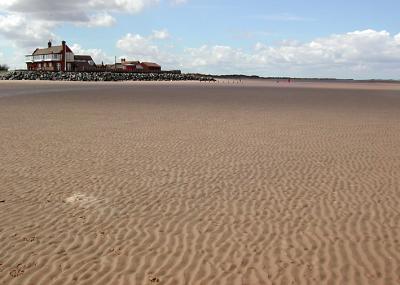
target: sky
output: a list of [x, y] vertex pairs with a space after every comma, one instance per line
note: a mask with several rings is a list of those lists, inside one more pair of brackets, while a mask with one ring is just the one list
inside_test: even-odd
[[369, 79], [400, 79], [400, 6], [400, 1], [388, 0], [338, 0], [334, 1], [264, 0], [230, 1], [224, 0], [49, 0], [0, 0], [0, 64], [6, 64], [13, 68], [25, 68], [24, 56], [30, 54], [38, 47], [46, 47], [50, 38], [55, 46], [64, 39], [76, 54], [91, 54], [96, 63], [113, 63], [115, 57], [143, 61], [153, 61], [162, 65], [163, 69], [180, 69], [185, 72], [198, 72], [216, 74], [241, 74], [267, 76], [313, 77]]

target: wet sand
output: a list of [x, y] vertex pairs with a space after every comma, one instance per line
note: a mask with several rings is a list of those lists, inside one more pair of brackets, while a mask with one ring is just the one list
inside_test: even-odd
[[224, 80], [217, 83], [176, 82], [144, 83], [0, 82], [0, 284], [36, 285], [41, 284], [247, 284], [400, 284], [400, 86], [395, 84], [329, 83], [254, 81], [237, 82]]

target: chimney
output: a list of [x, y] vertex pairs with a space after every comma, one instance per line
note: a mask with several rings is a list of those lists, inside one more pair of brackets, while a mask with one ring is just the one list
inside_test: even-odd
[[48, 44], [48, 48], [51, 48], [52, 44], [51, 40], [49, 40]]
[[62, 57], [63, 61], [63, 71], [67, 71], [67, 66], [66, 51], [66, 42], [64, 41], [62, 41], [62, 45], [63, 53]]

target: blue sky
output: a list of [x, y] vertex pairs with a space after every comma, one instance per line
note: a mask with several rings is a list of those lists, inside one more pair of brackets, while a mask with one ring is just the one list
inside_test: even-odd
[[65, 39], [75, 52], [92, 54], [96, 61], [113, 61], [114, 56], [140, 60], [149, 60], [159, 62], [166, 68], [177, 68], [187, 71], [213, 73], [238, 73], [274, 76], [362, 78], [400, 78], [400, 18], [397, 14], [400, 9], [400, 1], [314, 1], [234, 1], [180, 0], [70, 0], [67, 4], [50, 0], [0, 0], [0, 61], [6, 63], [15, 68], [23, 68], [23, 55], [31, 53], [34, 48], [45, 45], [50, 37], [56, 43]]

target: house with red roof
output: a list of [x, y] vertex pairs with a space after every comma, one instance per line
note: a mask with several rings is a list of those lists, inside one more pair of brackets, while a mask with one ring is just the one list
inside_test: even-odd
[[27, 65], [27, 70], [58, 71], [83, 71], [95, 67], [95, 64], [91, 56], [87, 55], [75, 55], [69, 46], [63, 40], [61, 45], [57, 46], [53, 46], [50, 40], [47, 48], [37, 48], [32, 54], [25, 57], [25, 61]]

